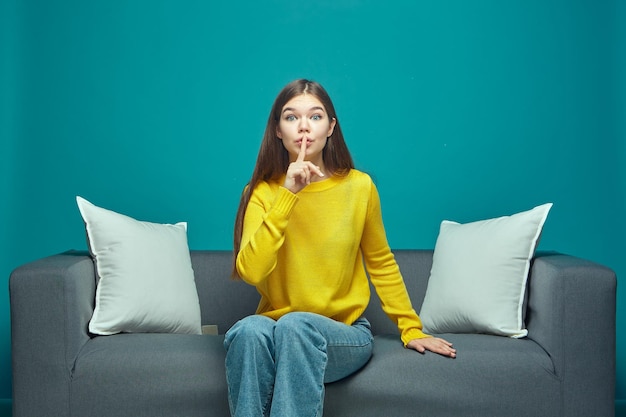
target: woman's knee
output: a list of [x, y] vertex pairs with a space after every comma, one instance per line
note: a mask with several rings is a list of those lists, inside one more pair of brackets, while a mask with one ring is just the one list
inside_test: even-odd
[[310, 342], [321, 348], [325, 346], [326, 342], [322, 332], [320, 331], [318, 321], [322, 319], [327, 319], [313, 313], [301, 312], [292, 312], [281, 317], [276, 323], [274, 337], [278, 345], [284, 340], [298, 340]]
[[228, 350], [231, 344], [237, 339], [245, 339], [247, 344], [253, 341], [263, 344], [273, 344], [274, 328], [276, 323], [273, 319], [259, 315], [252, 315], [241, 320], [234, 324], [226, 333], [224, 343], [225, 348]]

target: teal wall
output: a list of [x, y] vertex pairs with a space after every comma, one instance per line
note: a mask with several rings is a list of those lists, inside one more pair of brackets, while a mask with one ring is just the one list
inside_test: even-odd
[[12, 241], [17, 229], [12, 226], [12, 222], [15, 218], [13, 209], [15, 201], [14, 190], [18, 185], [15, 176], [15, 154], [14, 150], [18, 140], [15, 119], [17, 108], [15, 100], [17, 96], [16, 83], [17, 64], [16, 55], [18, 46], [17, 37], [17, 24], [15, 2], [11, 0], [4, 2], [0, 1], [0, 280], [3, 284], [5, 290], [0, 292], [0, 416], [10, 416], [11, 405], [10, 401], [11, 395], [10, 328], [8, 285], [8, 275], [18, 262], [24, 259], [17, 256], [18, 252]]
[[[195, 249], [230, 249], [232, 223], [239, 193], [251, 172], [270, 106], [280, 87], [296, 77], [309, 77], [324, 83], [334, 100], [349, 145], [358, 166], [373, 175], [379, 185], [390, 244], [396, 248], [433, 248], [441, 219], [468, 221], [509, 214], [549, 201], [555, 204], [545, 228], [541, 249], [553, 249], [598, 261], [626, 276], [624, 249], [626, 198], [626, 119], [625, 2], [584, 0], [478, 1], [403, 1], [327, 0], [315, 2], [260, 1], [68, 1], [5, 0], [0, 7], [3, 58], [0, 67], [1, 200], [0, 275], [7, 278], [11, 270], [24, 262], [72, 248], [85, 249], [84, 229], [73, 199], [78, 194], [96, 203], [144, 220], [170, 222], [188, 220], [190, 246]], [[10, 327], [7, 291], [0, 296], [0, 398], [10, 398]], [[618, 352], [626, 351], [625, 289], [620, 285], [618, 297]], [[617, 367], [617, 399], [626, 399], [626, 361], [620, 355]]]

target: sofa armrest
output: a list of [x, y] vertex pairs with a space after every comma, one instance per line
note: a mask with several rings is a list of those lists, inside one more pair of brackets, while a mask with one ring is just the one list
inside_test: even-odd
[[530, 275], [527, 320], [528, 336], [544, 348], [553, 360], [556, 376], [562, 383], [564, 416], [613, 416], [615, 381], [616, 301], [616, 274], [610, 269], [592, 262], [571, 256], [554, 253], [538, 255], [534, 260]]
[[93, 313], [96, 283], [94, 267], [91, 257], [85, 252], [68, 252], [35, 261], [20, 267], [12, 272], [9, 283], [12, 327], [13, 402], [14, 416], [42, 416], [46, 415], [69, 416], [69, 396], [71, 375], [74, 362], [81, 348], [89, 340], [88, 323]]

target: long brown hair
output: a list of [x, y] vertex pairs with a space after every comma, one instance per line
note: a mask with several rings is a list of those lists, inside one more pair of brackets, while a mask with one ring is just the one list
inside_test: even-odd
[[287, 170], [290, 162], [288, 152], [278, 138], [276, 134], [282, 110], [286, 103], [295, 97], [304, 94], [310, 94], [316, 97], [323, 105], [330, 119], [334, 118], [336, 122], [333, 133], [328, 139], [322, 154], [324, 165], [330, 175], [341, 176], [347, 175], [354, 166], [352, 158], [346, 145], [335, 109], [329, 95], [319, 83], [304, 79], [298, 79], [287, 84], [277, 96], [271, 110], [252, 176], [241, 196], [234, 229], [234, 244], [232, 276], [238, 279], [239, 275], [236, 267], [236, 258], [240, 249], [243, 229], [244, 216], [253, 191], [260, 182], [265, 181], [278, 180]]

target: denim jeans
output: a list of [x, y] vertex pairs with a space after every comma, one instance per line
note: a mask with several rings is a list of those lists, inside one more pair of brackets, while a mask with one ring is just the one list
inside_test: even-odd
[[324, 395], [324, 383], [336, 381], [353, 373], [365, 365], [372, 355], [373, 339], [369, 322], [363, 317], [350, 326], [314, 313], [294, 312], [284, 316], [277, 321], [261, 315], [249, 316], [236, 323], [226, 334], [224, 344], [227, 351], [226, 360], [226, 372], [230, 408], [232, 417], [255, 417], [259, 416], [286, 417], [322, 417]]

